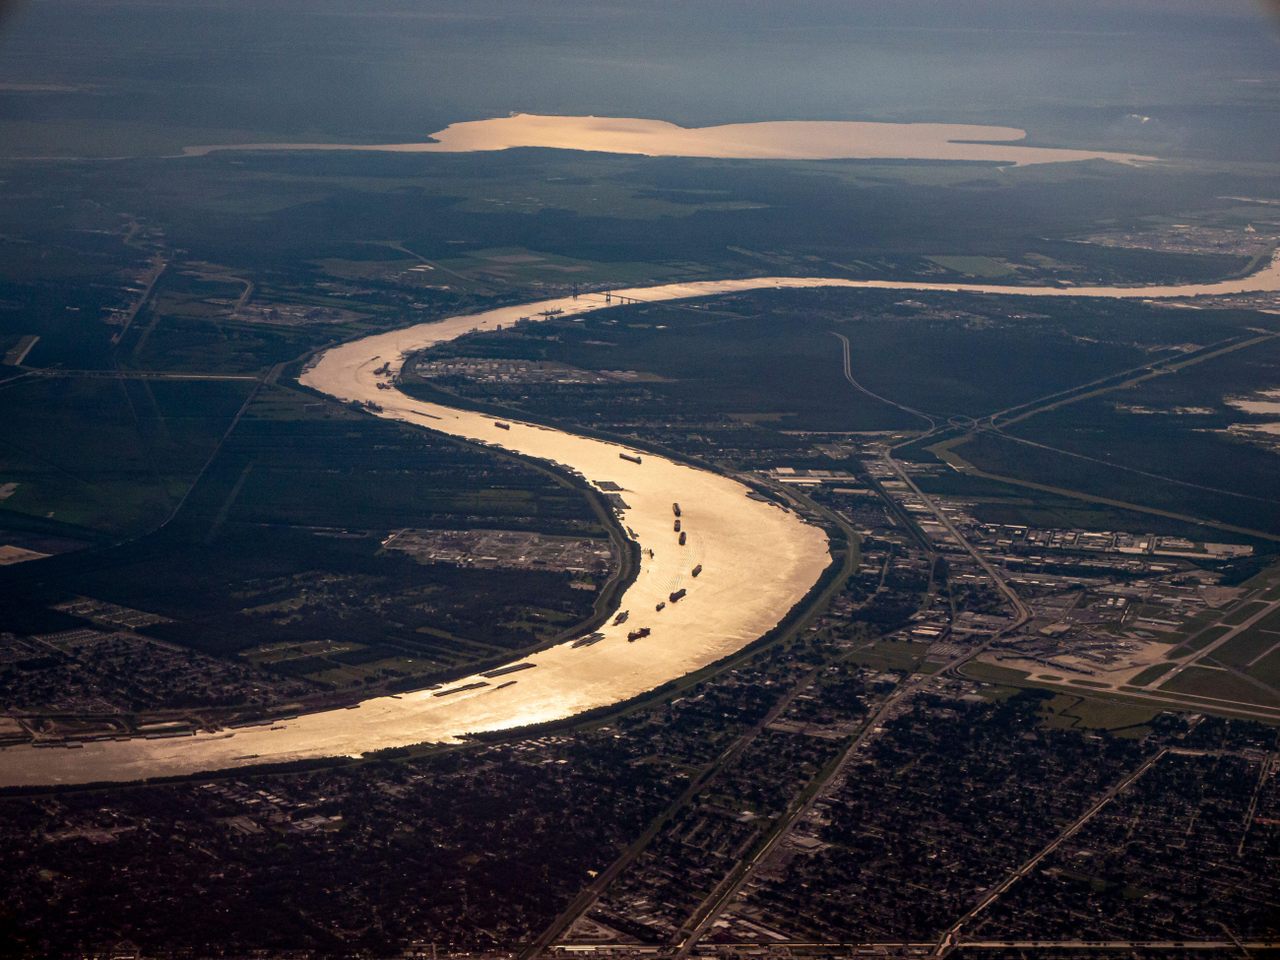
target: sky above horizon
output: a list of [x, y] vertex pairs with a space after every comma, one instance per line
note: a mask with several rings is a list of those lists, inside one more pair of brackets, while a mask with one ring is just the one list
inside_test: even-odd
[[10, 141], [57, 123], [245, 132], [257, 138], [416, 139], [453, 121], [523, 113], [651, 117], [688, 125], [787, 119], [839, 119], [1000, 123], [1026, 127], [1045, 142], [1140, 150], [1170, 144], [1191, 150], [1239, 148], [1247, 157], [1274, 143], [1259, 116], [1275, 119], [1280, 89], [1280, 30], [1254, 0], [1069, 0], [877, 0], [700, 0], [696, 2], [552, 0], [532, 4], [493, 0], [369, 0], [358, 5], [329, 0], [25, 0], [9, 5], [0, 32], [0, 121], [14, 124]]

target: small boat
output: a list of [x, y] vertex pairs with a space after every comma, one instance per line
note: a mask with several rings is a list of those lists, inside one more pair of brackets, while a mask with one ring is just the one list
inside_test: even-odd
[[452, 695], [475, 689], [481, 688], [489, 686], [488, 681], [480, 681], [467, 684], [451, 689], [439, 691], [432, 694], [433, 697], [443, 697]]
[[533, 668], [537, 665], [529, 662], [514, 664], [501, 667], [482, 673], [481, 676], [491, 679], [512, 673]]

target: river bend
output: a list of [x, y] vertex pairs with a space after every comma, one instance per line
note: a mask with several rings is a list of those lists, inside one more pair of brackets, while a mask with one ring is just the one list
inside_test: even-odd
[[[844, 288], [1029, 296], [1162, 299], [1280, 290], [1280, 258], [1248, 277], [1198, 285], [1123, 287], [1018, 286], [782, 277], [745, 278], [616, 290], [611, 300], [594, 294], [528, 303], [375, 335], [329, 349], [302, 375], [301, 383], [343, 401], [371, 401], [382, 406], [376, 414], [560, 465], [595, 486], [618, 484], [625, 504], [620, 522], [642, 549], [641, 569], [619, 603], [630, 614], [625, 624], [604, 626], [600, 641], [577, 648], [569, 641], [517, 661], [533, 666], [498, 677], [470, 676], [437, 689], [373, 698], [351, 708], [322, 711], [271, 724], [168, 738], [93, 741], [73, 748], [18, 746], [0, 750], [0, 786], [126, 781], [268, 763], [341, 756], [426, 742], [450, 742], [463, 736], [552, 721], [629, 699], [732, 654], [774, 627], [814, 584], [830, 560], [826, 534], [781, 508], [749, 498], [743, 484], [714, 473], [621, 445], [511, 419], [502, 430], [493, 417], [416, 400], [385, 386], [409, 353], [477, 331], [490, 330], [551, 311], [586, 313], [631, 301], [658, 302], [761, 289]], [[673, 528], [673, 502], [679, 502], [688, 543], [679, 546]], [[652, 633], [631, 643], [626, 634], [644, 626]], [[683, 588], [688, 594], [673, 604], [669, 595]]]

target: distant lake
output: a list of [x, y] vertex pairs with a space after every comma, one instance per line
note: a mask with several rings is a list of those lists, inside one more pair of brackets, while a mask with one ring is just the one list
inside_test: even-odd
[[389, 144], [314, 143], [268, 143], [185, 147], [184, 155], [197, 156], [220, 150], [324, 150], [414, 153], [457, 153], [534, 147], [634, 155], [705, 158], [808, 160], [843, 159], [913, 159], [993, 162], [1018, 165], [1099, 159], [1128, 164], [1155, 160], [1151, 157], [1113, 152], [1026, 146], [1015, 143], [1026, 138], [1026, 131], [1010, 127], [965, 124], [832, 121], [775, 121], [688, 128], [664, 121], [648, 119], [518, 114], [506, 117], [455, 123], [435, 133], [428, 142]]

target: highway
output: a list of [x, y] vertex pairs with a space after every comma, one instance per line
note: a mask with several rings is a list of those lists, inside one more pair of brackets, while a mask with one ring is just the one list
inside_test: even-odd
[[572, 928], [574, 923], [589, 911], [612, 883], [644, 850], [667, 824], [708, 785], [711, 781], [792, 704], [795, 698], [811, 684], [817, 674], [816, 669], [809, 672], [786, 692], [760, 721], [742, 733], [717, 757], [694, 777], [687, 787], [612, 864], [599, 874], [542, 933], [519, 954], [519, 960], [532, 960]]
[[687, 957], [762, 864], [799, 822], [810, 812], [826, 786], [835, 780], [858, 750], [904, 698], [922, 682], [922, 678], [910, 677], [901, 683], [866, 721], [837, 757], [824, 768], [797, 798], [772, 831], [746, 860], [742, 862], [720, 882], [710, 895], [694, 912], [675, 937], [677, 948], [673, 956], [677, 958]]
[[936, 957], [944, 956], [956, 949], [959, 932], [1018, 882], [1031, 874], [1039, 864], [1079, 831], [1099, 812], [1117, 796], [1146, 773], [1168, 753], [1167, 749], [1162, 749], [1149, 757], [1136, 769], [1106, 790], [1090, 807], [1063, 830], [1049, 843], [985, 894], [980, 901], [943, 933], [931, 954]]
[[930, 424], [925, 436], [929, 436], [935, 432], [937, 427], [937, 421], [933, 415], [902, 404], [875, 393], [864, 386], [854, 378], [852, 369], [851, 346], [849, 339], [843, 334], [833, 331], [832, 335], [841, 341], [843, 358], [843, 371], [845, 379], [857, 390], [872, 399], [921, 419]]

